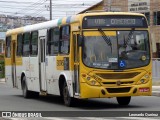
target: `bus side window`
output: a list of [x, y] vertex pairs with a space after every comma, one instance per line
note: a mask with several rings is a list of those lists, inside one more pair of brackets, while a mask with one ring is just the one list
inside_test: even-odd
[[50, 56], [57, 55], [58, 54], [59, 42], [59, 28], [58, 27], [56, 28], [51, 28], [48, 33], [49, 38], [48, 36], [47, 46], [48, 50], [47, 48], [48, 51], [48, 53]]
[[6, 58], [10, 58], [11, 56], [11, 36], [10, 36], [6, 38], [6, 47], [5, 54]]
[[50, 49], [49, 47], [50, 39], [50, 30], [47, 30], [47, 40], [46, 51], [46, 55], [47, 55], [51, 54], [49, 53]]
[[23, 38], [22, 34], [19, 34], [17, 37], [17, 56], [21, 56], [22, 54], [22, 38]]
[[29, 48], [30, 44], [30, 33], [24, 33], [23, 36], [23, 56], [27, 56], [28, 58], [30, 51], [30, 46]]
[[60, 47], [59, 45], [60, 48], [59, 49], [61, 54], [69, 54], [70, 42], [70, 26], [66, 25], [68, 26], [62, 26], [60, 30]]
[[30, 41], [31, 45], [30, 50], [30, 55], [32, 56], [36, 56], [38, 53], [38, 31], [35, 31], [31, 33], [31, 43]]

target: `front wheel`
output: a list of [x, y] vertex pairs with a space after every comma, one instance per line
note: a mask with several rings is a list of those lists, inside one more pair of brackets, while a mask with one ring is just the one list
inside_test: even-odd
[[117, 101], [119, 104], [120, 105], [128, 105], [130, 103], [131, 97], [130, 96], [128, 97], [117, 97]]
[[69, 93], [68, 87], [66, 83], [64, 83], [63, 90], [63, 96], [64, 104], [67, 106], [73, 106], [74, 102], [73, 104], [74, 101], [74, 98], [71, 97]]

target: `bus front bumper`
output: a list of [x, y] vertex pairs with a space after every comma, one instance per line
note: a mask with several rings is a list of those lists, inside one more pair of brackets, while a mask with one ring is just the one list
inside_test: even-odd
[[86, 83], [81, 83], [80, 91], [81, 91], [80, 97], [81, 99], [86, 98], [104, 98], [117, 97], [134, 96], [151, 96], [152, 94], [152, 82], [151, 80], [145, 84], [136, 85], [118, 86], [111, 87], [97, 86], [91, 86]]

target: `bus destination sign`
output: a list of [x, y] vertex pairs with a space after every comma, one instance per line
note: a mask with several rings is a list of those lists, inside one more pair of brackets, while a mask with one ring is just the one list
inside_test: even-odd
[[111, 19], [111, 24], [114, 25], [118, 24], [121, 25], [135, 25], [136, 23], [136, 19]]
[[145, 27], [145, 28], [147, 27], [147, 23], [145, 18], [144, 17], [136, 16], [87, 16], [89, 17], [85, 17], [83, 21], [83, 28], [89, 28], [104, 27], [111, 27], [109, 28], [118, 27], [124, 27], [122, 28], [127, 27]]

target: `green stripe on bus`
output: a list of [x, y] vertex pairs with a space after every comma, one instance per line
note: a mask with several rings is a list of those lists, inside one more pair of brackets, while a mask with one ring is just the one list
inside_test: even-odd
[[58, 25], [61, 25], [62, 23], [62, 18], [58, 20]]

